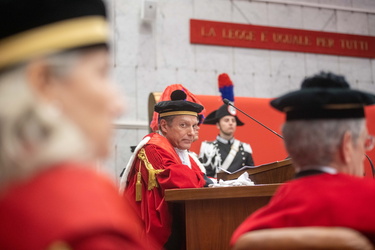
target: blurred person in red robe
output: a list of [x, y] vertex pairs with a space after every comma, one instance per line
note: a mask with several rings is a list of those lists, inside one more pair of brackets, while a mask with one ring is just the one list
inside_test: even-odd
[[0, 2], [0, 20], [3, 25], [0, 31], [0, 208], [0, 249], [36, 249], [149, 249], [140, 239], [140, 221], [135, 212], [120, 196], [113, 182], [95, 170], [95, 162], [108, 156], [112, 127], [112, 120], [122, 112], [121, 102], [109, 78], [108, 25], [104, 3], [100, 0], [13, 0]]
[[317, 75], [305, 79], [300, 90], [288, 93], [271, 101], [271, 105], [278, 110], [286, 113], [286, 122], [283, 127], [283, 134], [286, 148], [293, 162], [296, 172], [296, 178], [280, 186], [268, 205], [260, 209], [247, 218], [235, 231], [231, 240], [231, 245], [240, 244], [249, 231], [273, 228], [319, 226], [338, 227], [346, 227], [357, 230], [366, 236], [375, 244], [375, 217], [372, 212], [375, 205], [375, 179], [364, 178], [364, 162], [366, 150], [372, 150], [375, 138], [367, 133], [364, 106], [375, 104], [375, 98], [374, 94], [351, 89], [344, 77], [330, 73], [321, 72]]

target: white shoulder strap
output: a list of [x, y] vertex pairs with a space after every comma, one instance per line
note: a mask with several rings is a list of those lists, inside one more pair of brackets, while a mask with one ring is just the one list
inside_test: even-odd
[[120, 186], [119, 191], [121, 195], [123, 193], [126, 186], [127, 178], [131, 169], [131, 167], [138, 152], [151, 138], [150, 136], [147, 136], [138, 144], [130, 158], [125, 168], [125, 170], [120, 180]]
[[222, 169], [227, 170], [233, 161], [233, 160], [237, 153], [239, 148], [240, 142], [240, 141], [235, 139], [234, 143], [232, 144], [231, 149], [229, 153], [221, 166]]

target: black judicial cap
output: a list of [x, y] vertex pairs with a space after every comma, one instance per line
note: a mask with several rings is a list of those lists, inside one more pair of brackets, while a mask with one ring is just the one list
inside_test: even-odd
[[28, 60], [34, 57], [51, 53], [55, 53], [60, 51], [99, 44], [107, 44], [109, 35], [106, 18], [106, 11], [104, 3], [100, 0], [1, 0], [0, 3], [0, 69], [6, 68]]
[[220, 121], [219, 120], [225, 116], [231, 115], [229, 116], [234, 116], [236, 120], [237, 126], [241, 126], [245, 124], [236, 116], [236, 109], [233, 107], [229, 105], [224, 104], [217, 110], [211, 112], [206, 118], [203, 123], [204, 124], [215, 124]]
[[368, 105], [375, 104], [375, 95], [373, 94], [351, 89], [349, 84], [343, 76], [330, 73], [321, 72], [321, 73], [305, 79], [302, 83], [300, 90], [294, 91], [286, 94], [271, 101], [271, 105], [278, 110], [286, 113], [286, 121], [295, 120], [326, 119], [363, 118], [365, 115], [364, 106]]
[[205, 108], [201, 105], [193, 102], [187, 101], [186, 100], [187, 96], [185, 92], [181, 90], [176, 90], [171, 93], [171, 100], [169, 101], [162, 101], [158, 103], [154, 106], [154, 111], [158, 113], [160, 118], [175, 115], [187, 115], [198, 116], [198, 112], [199, 113]]

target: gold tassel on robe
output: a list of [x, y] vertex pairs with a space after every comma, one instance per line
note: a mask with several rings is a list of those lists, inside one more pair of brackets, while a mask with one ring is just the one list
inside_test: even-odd
[[[138, 158], [143, 161], [143, 162], [145, 166], [148, 171], [148, 190], [152, 190], [154, 187], [158, 187], [159, 186], [156, 178], [156, 174], [158, 174], [164, 171], [163, 169], [157, 169], [159, 170], [154, 169], [151, 163], [149, 162], [144, 149], [145, 148], [141, 148], [138, 154]], [[142, 193], [141, 174], [141, 163], [139, 166], [139, 170], [137, 174], [136, 191], [136, 201], [141, 201], [142, 197]]]
[[139, 165], [139, 170], [137, 174], [136, 189], [136, 201], [141, 201], [142, 199], [142, 191], [141, 174], [141, 162]]

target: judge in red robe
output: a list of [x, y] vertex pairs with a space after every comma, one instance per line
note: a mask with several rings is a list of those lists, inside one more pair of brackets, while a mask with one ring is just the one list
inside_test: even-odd
[[232, 237], [232, 245], [238, 240], [240, 236], [250, 231], [271, 228], [316, 226], [335, 226], [352, 228], [359, 231], [365, 235], [375, 243], [375, 216], [373, 216], [373, 209], [375, 206], [375, 184], [374, 180], [360, 178], [341, 173], [317, 172], [316, 174], [299, 178], [283, 185], [275, 194], [273, 198], [268, 205], [254, 213], [241, 224], [234, 233]]
[[172, 93], [171, 101], [162, 101], [155, 105], [155, 110], [160, 116], [159, 123], [160, 133], [154, 133], [147, 135], [136, 149], [129, 164], [126, 169], [123, 178], [125, 187], [124, 194], [125, 199], [131, 202], [136, 209], [144, 224], [144, 228], [145, 240], [149, 240], [154, 243], [154, 249], [179, 249], [181, 242], [172, 241], [178, 236], [171, 236], [172, 220], [171, 211], [164, 198], [164, 190], [175, 188], [199, 188], [206, 185], [204, 174], [192, 157], [189, 154], [188, 150], [194, 140], [198, 124], [197, 114], [202, 111], [203, 106], [193, 102], [185, 101], [186, 95], [182, 90], [177, 90]]
[[283, 132], [286, 148], [292, 159], [297, 172], [296, 179], [282, 185], [277, 191], [269, 204], [255, 212], [240, 225], [233, 234], [231, 241], [232, 246], [241, 241], [241, 236], [250, 231], [271, 228], [318, 226], [346, 227], [357, 230], [366, 236], [375, 244], [375, 217], [372, 212], [375, 205], [375, 180], [363, 178], [365, 152], [372, 149], [375, 139], [369, 135], [366, 127], [364, 105], [375, 104], [375, 95], [351, 89], [344, 77], [322, 72], [318, 75], [305, 79], [301, 90], [290, 93], [271, 101], [271, 105], [281, 111], [286, 112], [287, 120], [283, 128]]

